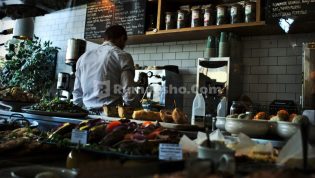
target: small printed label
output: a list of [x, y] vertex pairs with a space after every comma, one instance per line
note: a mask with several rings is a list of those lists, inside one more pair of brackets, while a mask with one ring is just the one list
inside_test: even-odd
[[172, 144], [160, 143], [159, 146], [159, 160], [181, 160], [183, 159], [182, 146], [178, 144]]
[[252, 10], [251, 11], [252, 7], [251, 5], [246, 5], [245, 8], [245, 13], [246, 15], [250, 14]]
[[192, 14], [192, 19], [199, 19], [199, 11], [193, 11]]
[[204, 21], [207, 22], [210, 20], [210, 13], [209, 12], [205, 12], [204, 17]]
[[184, 20], [184, 13], [179, 13], [178, 16], [178, 20], [180, 21]]
[[71, 139], [71, 143], [79, 143], [84, 145], [87, 144], [88, 131], [82, 131], [75, 129], [72, 130]]
[[225, 13], [223, 8], [218, 8], [217, 11], [217, 16], [220, 17], [225, 16]]
[[232, 7], [231, 10], [231, 16], [236, 16], [237, 14], [237, 8], [236, 7]]
[[166, 23], [170, 23], [171, 21], [171, 15], [166, 15]]

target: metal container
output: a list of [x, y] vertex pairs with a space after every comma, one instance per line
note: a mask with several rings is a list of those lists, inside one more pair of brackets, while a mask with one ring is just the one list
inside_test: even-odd
[[216, 25], [218, 25], [227, 24], [228, 22], [228, 18], [227, 7], [223, 5], [218, 5], [217, 8], [217, 15], [216, 20], [217, 18]]
[[194, 7], [190, 10], [192, 10], [191, 27], [196, 27], [200, 26], [201, 22], [201, 12], [200, 7]]
[[188, 12], [184, 10], [178, 10], [177, 13], [177, 29], [181, 28], [185, 28], [187, 24], [188, 18]]
[[245, 22], [255, 22], [256, 20], [256, 3], [254, 2], [247, 2], [245, 5]]
[[70, 74], [62, 72], [58, 73], [57, 88], [58, 89], [63, 90], [67, 90], [69, 89], [70, 75]]
[[213, 10], [212, 5], [206, 5], [202, 7], [203, 13], [203, 18], [204, 24], [202, 25], [206, 26], [209, 26], [214, 24], [215, 20], [214, 9]]
[[243, 13], [243, 6], [239, 4], [233, 4], [231, 7], [230, 13], [231, 23], [231, 24], [240, 23], [243, 21], [242, 15]]
[[175, 16], [174, 12], [166, 12], [165, 21], [165, 29], [167, 30], [176, 28], [175, 27]]

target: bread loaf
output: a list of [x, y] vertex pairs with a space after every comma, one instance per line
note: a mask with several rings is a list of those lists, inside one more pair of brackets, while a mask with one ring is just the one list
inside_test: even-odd
[[140, 120], [156, 121], [162, 121], [160, 116], [160, 112], [149, 111], [141, 110], [137, 110], [139, 111], [134, 111], [132, 117], [133, 119]]

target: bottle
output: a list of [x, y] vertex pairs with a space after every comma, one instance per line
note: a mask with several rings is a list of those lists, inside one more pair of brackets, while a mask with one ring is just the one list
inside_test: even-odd
[[216, 53], [215, 42], [215, 38], [212, 36], [208, 36], [208, 38], [205, 50], [205, 56], [204, 56], [205, 58], [216, 57]]
[[192, 107], [192, 112], [191, 125], [196, 125], [200, 127], [204, 127], [205, 111], [205, 101], [203, 95], [201, 93], [197, 93], [194, 99]]
[[217, 107], [217, 116], [224, 117], [226, 117], [227, 113], [227, 102], [226, 97], [223, 97]]
[[226, 32], [221, 32], [220, 36], [219, 49], [218, 57], [229, 57], [229, 45], [228, 36]]

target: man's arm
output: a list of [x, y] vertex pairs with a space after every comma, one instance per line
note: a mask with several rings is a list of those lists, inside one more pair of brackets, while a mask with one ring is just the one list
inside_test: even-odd
[[122, 71], [121, 76], [122, 96], [122, 98], [124, 102], [124, 104], [128, 105], [137, 106], [139, 105], [139, 103], [136, 92], [135, 91], [135, 84], [134, 80], [135, 72], [134, 63], [131, 55], [127, 53], [127, 54], [122, 55], [120, 56], [121, 66]]
[[76, 72], [75, 77], [76, 75], [75, 79], [74, 88], [72, 93], [73, 95], [73, 103], [79, 106], [83, 107], [83, 92], [81, 87], [80, 76], [81, 74], [79, 69], [78, 68], [78, 64], [77, 66]]

